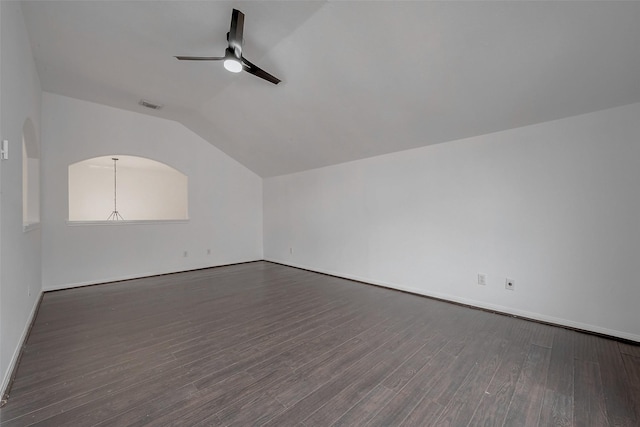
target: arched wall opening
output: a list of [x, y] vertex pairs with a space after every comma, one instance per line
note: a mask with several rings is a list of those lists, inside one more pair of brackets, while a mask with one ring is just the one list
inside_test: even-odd
[[[126, 155], [109, 155], [84, 160], [68, 166], [69, 221], [100, 221], [115, 220], [134, 221], [157, 220], [188, 220], [188, 177], [172, 167], [160, 162], [146, 158]], [[119, 215], [113, 215], [115, 211]]]

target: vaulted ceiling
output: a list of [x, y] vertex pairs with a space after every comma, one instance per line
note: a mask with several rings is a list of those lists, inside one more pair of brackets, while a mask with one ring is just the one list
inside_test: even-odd
[[[42, 87], [46, 91], [178, 121], [264, 178], [556, 119], [640, 101], [640, 2], [315, 2], [75, 1], [24, 1], [23, 10]], [[278, 87], [246, 73], [230, 74], [217, 62], [177, 62], [175, 55], [218, 56], [224, 54], [232, 7], [245, 12], [244, 53], [249, 60], [282, 79]], [[157, 113], [137, 105], [141, 98], [165, 105]]]

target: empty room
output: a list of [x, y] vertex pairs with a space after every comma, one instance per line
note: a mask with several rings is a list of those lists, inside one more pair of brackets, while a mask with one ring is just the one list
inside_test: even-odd
[[640, 426], [640, 1], [24, 1], [0, 0], [0, 426], [517, 426]]

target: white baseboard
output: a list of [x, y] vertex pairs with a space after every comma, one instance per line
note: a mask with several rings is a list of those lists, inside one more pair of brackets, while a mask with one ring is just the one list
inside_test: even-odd
[[640, 343], [640, 335], [610, 329], [565, 319], [508, 307], [465, 298], [453, 295], [427, 291], [396, 284], [383, 282], [357, 276], [308, 266], [272, 258], [264, 258], [267, 261], [330, 275], [383, 287], [453, 302], [514, 316], [581, 330], [623, 339]]
[[12, 355], [10, 362], [4, 375], [0, 389], [0, 398], [4, 397], [19, 359], [22, 349], [25, 344], [30, 328], [33, 323], [36, 314], [43, 295], [43, 291], [40, 291], [31, 310], [30, 314], [24, 327], [17, 346]]
[[261, 261], [263, 259], [254, 259], [256, 260], [239, 261], [235, 262], [207, 265], [185, 269], [172, 270], [161, 272], [144, 272], [127, 275], [110, 277], [86, 281], [45, 286], [42, 291], [54, 291], [101, 284], [152, 277], [198, 270], [246, 263]]
[[151, 272], [132, 274], [131, 275], [115, 276], [101, 279], [78, 282], [46, 286], [43, 290], [46, 292], [51, 291], [61, 290], [93, 285], [110, 283], [128, 280], [139, 279], [149, 277], [175, 273], [176, 271], [169, 271], [160, 273], [158, 272], [151, 273]]

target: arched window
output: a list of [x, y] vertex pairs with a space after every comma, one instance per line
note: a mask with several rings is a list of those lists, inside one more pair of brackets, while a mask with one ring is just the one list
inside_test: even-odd
[[26, 230], [40, 223], [40, 177], [39, 146], [34, 125], [30, 119], [26, 119], [23, 126], [22, 143], [22, 151], [23, 205], [23, 227]]
[[88, 159], [72, 164], [68, 168], [69, 200], [69, 221], [100, 221], [181, 220], [188, 220], [188, 177], [177, 170], [163, 163], [141, 157], [122, 155], [110, 155]]

